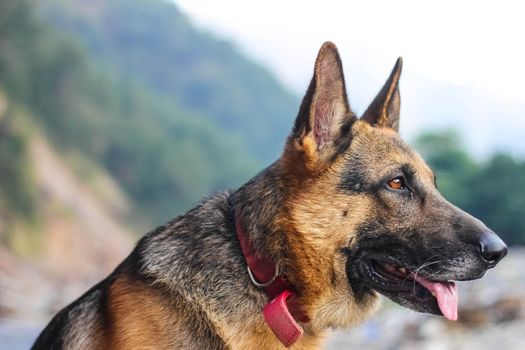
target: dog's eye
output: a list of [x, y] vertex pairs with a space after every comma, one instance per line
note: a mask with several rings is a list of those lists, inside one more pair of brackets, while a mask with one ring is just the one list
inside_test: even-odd
[[400, 176], [393, 179], [388, 182], [388, 187], [395, 190], [402, 190], [406, 188], [404, 178]]

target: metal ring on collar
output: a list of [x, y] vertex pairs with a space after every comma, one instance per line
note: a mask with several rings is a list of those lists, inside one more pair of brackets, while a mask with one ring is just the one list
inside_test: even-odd
[[260, 289], [264, 288], [268, 286], [274, 282], [279, 274], [279, 270], [277, 266], [275, 268], [275, 272], [272, 278], [268, 281], [264, 283], [259, 283], [255, 278], [249, 266], [247, 266], [247, 269], [249, 277], [251, 281], [254, 286]]

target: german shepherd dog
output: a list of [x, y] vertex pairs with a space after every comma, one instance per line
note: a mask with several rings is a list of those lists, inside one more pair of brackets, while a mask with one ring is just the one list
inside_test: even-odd
[[126, 259], [110, 275], [56, 315], [36, 340], [33, 349], [278, 349], [286, 347], [297, 349], [319, 349], [329, 328], [352, 326], [370, 316], [378, 307], [379, 293], [410, 309], [456, 319], [458, 298], [455, 282], [480, 278], [503, 258], [507, 251], [505, 244], [480, 221], [446, 201], [437, 190], [435, 174], [416, 153], [398, 135], [400, 104], [399, 83], [402, 61], [398, 60], [383, 88], [360, 118], [351, 110], [347, 99], [341, 60], [334, 44], [327, 42], [321, 47], [315, 65], [314, 74], [281, 157], [237, 190], [213, 195], [185, 214], [145, 235]]

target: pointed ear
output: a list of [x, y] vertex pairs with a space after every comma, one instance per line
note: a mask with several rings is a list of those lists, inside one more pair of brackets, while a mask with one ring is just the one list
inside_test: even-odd
[[325, 42], [321, 48], [316, 59], [314, 74], [306, 94], [303, 99], [290, 141], [294, 142], [294, 149], [303, 153], [307, 168], [318, 168], [320, 162], [335, 158], [337, 150], [342, 148], [343, 138], [349, 138], [350, 126], [356, 119], [355, 115], [351, 110], [347, 99], [342, 64], [337, 48], [332, 42]]
[[394, 68], [385, 84], [374, 100], [370, 105], [361, 118], [374, 126], [387, 127], [397, 131], [399, 127], [400, 105], [399, 80], [402, 68], [402, 58], [399, 56]]

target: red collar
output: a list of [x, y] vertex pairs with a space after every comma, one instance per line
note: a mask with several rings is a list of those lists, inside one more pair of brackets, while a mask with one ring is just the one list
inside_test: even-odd
[[297, 304], [293, 286], [279, 272], [277, 266], [266, 257], [258, 255], [249, 239], [245, 235], [241, 224], [239, 215], [236, 215], [235, 220], [237, 236], [240, 243], [243, 254], [246, 260], [248, 273], [252, 284], [259, 289], [263, 289], [269, 300], [262, 310], [265, 320], [269, 327], [285, 347], [290, 347], [302, 336], [303, 330], [296, 320], [296, 319], [306, 323], [310, 320], [302, 312]]

